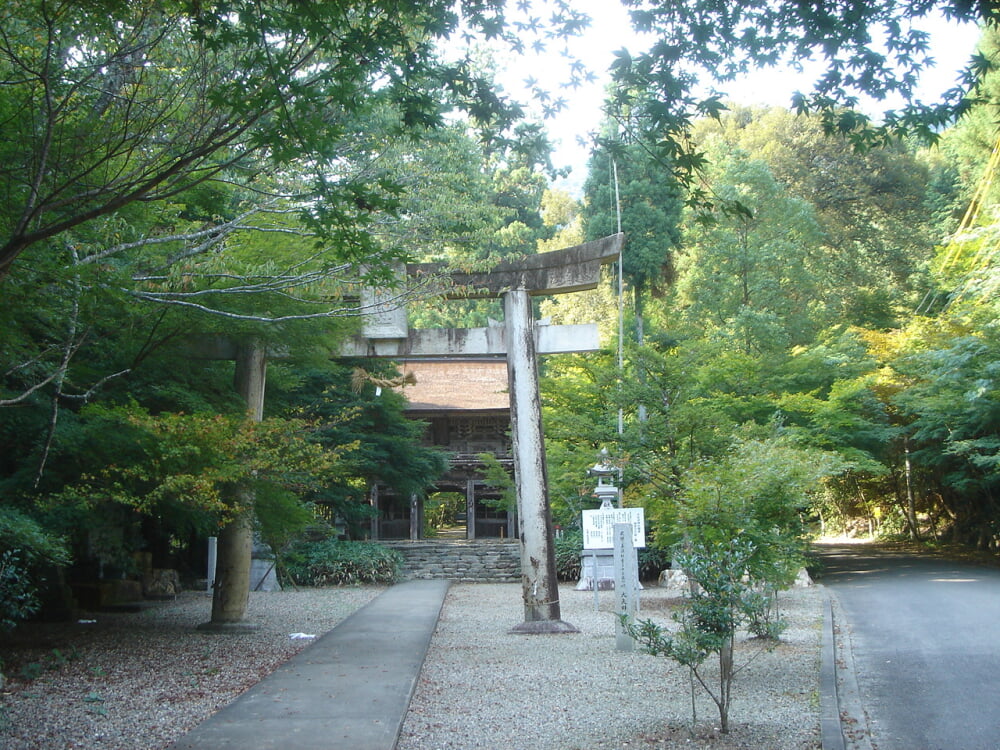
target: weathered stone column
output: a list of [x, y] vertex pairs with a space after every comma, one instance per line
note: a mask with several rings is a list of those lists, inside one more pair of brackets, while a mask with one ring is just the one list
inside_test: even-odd
[[[218, 539], [217, 560], [211, 620], [199, 627], [203, 629], [252, 628], [257, 626], [243, 622], [248, 603], [253, 542], [253, 493], [244, 488], [234, 490], [234, 500], [246, 510], [235, 518], [220, 531]], [[247, 404], [248, 414], [254, 421], [262, 421], [266, 371], [266, 352], [259, 342], [253, 341], [238, 346], [234, 383], [237, 391]]]
[[559, 633], [578, 632], [575, 627], [561, 620], [551, 516], [548, 499], [544, 448], [531, 301], [527, 290], [522, 288], [504, 292], [505, 331], [511, 412], [511, 426], [517, 494], [523, 595], [526, 620], [511, 630], [517, 633]]
[[416, 541], [421, 538], [422, 522], [421, 515], [421, 503], [416, 493], [411, 493], [409, 500], [410, 504], [409, 537], [411, 541]]
[[218, 539], [216, 573], [213, 593], [212, 614], [209, 626], [231, 626], [235, 624], [248, 625], [242, 622], [247, 610], [250, 584], [250, 571], [253, 539], [252, 534], [252, 516], [248, 513], [242, 513], [220, 531]]

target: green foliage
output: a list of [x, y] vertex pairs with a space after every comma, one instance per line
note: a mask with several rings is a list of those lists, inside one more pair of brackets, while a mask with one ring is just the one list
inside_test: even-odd
[[661, 573], [671, 567], [673, 560], [669, 549], [647, 544], [647, 546], [637, 550], [638, 570], [640, 581], [657, 581]]
[[13, 552], [19, 556], [22, 564], [27, 566], [50, 565], [66, 565], [69, 561], [69, 554], [64, 540], [47, 532], [38, 522], [26, 514], [6, 505], [0, 505], [0, 550]]
[[284, 573], [293, 585], [320, 586], [374, 584], [392, 584], [398, 577], [403, 560], [399, 553], [381, 545], [367, 542], [346, 542], [328, 538], [317, 541], [304, 540], [291, 545], [284, 554]]
[[308, 425], [302, 421], [270, 419], [258, 423], [245, 417], [233, 418], [217, 415], [149, 414], [139, 407], [111, 408], [93, 406], [83, 412], [92, 419], [95, 431], [106, 431], [112, 442], [94, 443], [104, 455], [87, 457], [82, 464], [100, 468], [82, 473], [78, 482], [63, 489], [51, 502], [78, 503], [86, 507], [109, 501], [130, 507], [147, 514], [170, 509], [227, 519], [245, 510], [232, 490], [238, 486], [269, 485], [302, 493], [336, 470], [337, 455], [308, 440]]
[[362, 368], [366, 378], [390, 380], [399, 375], [391, 363], [343, 360], [316, 366], [289, 368], [294, 374], [285, 385], [271, 389], [271, 403], [278, 411], [304, 417], [316, 425], [309, 438], [320, 446], [335, 451], [338, 457], [338, 472], [324, 476], [308, 497], [327, 513], [346, 524], [350, 535], [359, 537], [365, 532], [371, 509], [365, 501], [369, 484], [379, 481], [401, 496], [422, 492], [442, 474], [447, 464], [441, 452], [423, 444], [424, 424], [405, 416], [405, 395], [388, 388], [378, 388], [367, 379], [357, 391], [353, 386], [355, 368]]
[[684, 475], [682, 491], [677, 498], [666, 498], [646, 511], [656, 527], [659, 544], [696, 542], [706, 547], [738, 538], [751, 545], [746, 567], [752, 579], [777, 589], [789, 585], [804, 561], [805, 535], [804, 515], [810, 506], [813, 494], [820, 490], [822, 480], [839, 472], [844, 465], [836, 456], [819, 451], [798, 448], [787, 439], [779, 437], [768, 439], [746, 439], [734, 445], [730, 455], [697, 465]]
[[145, 548], [181, 548], [198, 536], [210, 534], [233, 517], [247, 510], [248, 499], [260, 497], [258, 525], [266, 540], [279, 550], [295, 531], [313, 519], [310, 507], [302, 505], [306, 497], [336, 473], [338, 454], [310, 441], [310, 425], [300, 420], [269, 419], [259, 423], [244, 417], [228, 417], [216, 414], [151, 414], [137, 406], [109, 407], [95, 405], [83, 409], [70, 434], [62, 435], [53, 452], [60, 457], [62, 486], [45, 493], [38, 499], [38, 507], [49, 528], [57, 529], [74, 540], [80, 563], [95, 553], [102, 563], [127, 571], [132, 564], [132, 552]]
[[[581, 553], [583, 549], [582, 533], [578, 528], [560, 533], [555, 540], [555, 555], [557, 575], [560, 581], [575, 582], [579, 581], [581, 572]], [[648, 546], [637, 551], [639, 575], [640, 581], [656, 581], [663, 570], [670, 568], [670, 551]]]
[[275, 556], [275, 566], [278, 571], [283, 570], [285, 549], [311, 524], [316, 521], [315, 511], [313, 505], [305, 502], [295, 493], [276, 485], [261, 484], [256, 486], [254, 501], [254, 518], [256, 525], [255, 529], [261, 540], [268, 546]]
[[[347, 261], [366, 262], [377, 248], [372, 239], [373, 210], [393, 210], [397, 187], [362, 169], [346, 168], [345, 156], [356, 158], [369, 151], [370, 142], [420, 132], [443, 123], [445, 110], [456, 106], [471, 112], [477, 124], [499, 137], [517, 114], [465, 62], [439, 63], [433, 44], [456, 32], [460, 23], [496, 35], [498, 3], [426, 4], [316, 2], [305, 12], [280, 0], [263, 5], [239, 1], [222, 5], [165, 2], [154, 14], [136, 5], [75, 4], [47, 9], [32, 3], [5, 4], [0, 21], [8, 34], [0, 69], [12, 82], [0, 100], [0, 116], [8, 124], [0, 143], [5, 168], [0, 174], [0, 190], [8, 198], [0, 215], [0, 279], [20, 253], [103, 217], [116, 217], [139, 201], [155, 201], [190, 192], [190, 213], [202, 219], [220, 214], [214, 191], [228, 181], [253, 188], [258, 200], [291, 172], [298, 175], [299, 188], [287, 191], [308, 198], [296, 207], [309, 227], [334, 241]], [[365, 128], [365, 115], [388, 105], [396, 115], [390, 128]], [[33, 125], [16, 116], [23, 111], [43, 112], [47, 120]], [[78, 148], [80, 132], [91, 132], [86, 148]], [[131, 64], [137, 54], [144, 60], [140, 69]]]
[[[752, 561], [757, 552], [752, 542], [746, 539], [733, 538], [726, 541], [690, 540], [678, 549], [676, 557], [680, 566], [696, 585], [687, 590], [683, 609], [676, 618], [681, 628], [672, 633], [651, 620], [624, 623], [630, 632], [650, 654], [668, 656], [689, 669], [698, 683], [711, 698], [718, 708], [722, 733], [728, 733], [733, 683], [736, 674], [743, 668], [735, 662], [736, 635], [742, 625], [762, 619], [764, 600], [755, 589], [756, 582], [752, 573]], [[717, 660], [718, 671], [714, 684], [703, 668], [704, 663], [713, 655]]]
[[[728, 454], [694, 464], [682, 474], [679, 492], [661, 497], [647, 507], [647, 516], [653, 523], [658, 546], [673, 550], [674, 560], [695, 585], [685, 593], [684, 608], [677, 618], [681, 628], [674, 633], [651, 621], [627, 624], [632, 633], [651, 653], [665, 655], [685, 666], [718, 707], [723, 732], [727, 732], [734, 678], [739, 670], [734, 657], [738, 631], [743, 629], [771, 643], [781, 633], [782, 625], [777, 609], [777, 593], [790, 585], [805, 559], [804, 515], [822, 480], [841, 471], [844, 464], [836, 456], [813, 449], [802, 449], [772, 427], [770, 436], [759, 436], [747, 428]], [[702, 667], [713, 656], [718, 666], [714, 685]]]
[[425, 502], [425, 522], [430, 531], [434, 532], [439, 529], [457, 524], [460, 513], [465, 513], [466, 501], [464, 494], [452, 492], [439, 492], [429, 496]]
[[578, 530], [565, 531], [555, 539], [555, 559], [557, 576], [560, 581], [573, 582], [580, 581], [581, 567], [580, 555], [583, 548], [583, 542], [582, 531]]
[[[787, 301], [811, 306], [812, 324], [824, 328], [832, 322], [877, 327], [891, 326], [914, 305], [915, 286], [922, 281], [921, 272], [932, 250], [935, 236], [924, 206], [929, 174], [923, 160], [912, 148], [898, 142], [856, 153], [837, 138], [826, 137], [817, 118], [797, 116], [783, 109], [752, 109], [736, 107], [719, 120], [698, 122], [692, 134], [713, 161], [713, 168], [705, 170], [718, 205], [714, 213], [696, 215], [703, 224], [707, 217], [714, 223], [735, 223], [739, 218], [765, 224], [765, 232], [756, 231], [759, 239], [765, 239], [767, 226], [785, 227], [797, 246], [792, 254], [783, 255]], [[764, 163], [775, 183], [769, 187], [758, 177], [757, 184], [739, 178], [760, 169]], [[751, 216], [721, 210], [734, 199], [751, 212]], [[738, 165], [741, 158], [760, 161], [756, 166]], [[731, 174], [742, 189], [734, 196]], [[765, 255], [774, 242], [759, 242]]]
[[486, 485], [499, 491], [500, 495], [497, 499], [484, 498], [483, 503], [489, 506], [510, 513], [517, 512], [517, 502], [516, 489], [513, 478], [508, 470], [493, 454], [483, 453], [478, 456], [483, 466], [483, 479]]
[[39, 586], [43, 583], [46, 569], [69, 563], [69, 554], [64, 540], [49, 533], [35, 520], [23, 513], [9, 506], [0, 505], [0, 632], [11, 630], [20, 622], [37, 612], [40, 606], [38, 595]]
[[[694, 120], [703, 117], [717, 118], [725, 107], [709, 84], [713, 81], [729, 82], [753, 67], [776, 67], [816, 59], [824, 60], [811, 91], [796, 94], [791, 105], [800, 113], [814, 113], [826, 134], [843, 136], [849, 144], [861, 148], [883, 145], [897, 138], [912, 136], [934, 142], [941, 130], [971, 108], [978, 84], [992, 67], [987, 57], [975, 54], [956, 76], [957, 84], [928, 103], [914, 101], [913, 94], [933, 55], [927, 41], [937, 11], [957, 20], [977, 22], [991, 20], [995, 11], [990, 5], [944, 1], [917, 5], [889, 0], [861, 3], [803, 5], [793, 0], [755, 0], [736, 5], [704, 0], [649, 3], [632, 14], [634, 27], [656, 38], [647, 51], [634, 55], [622, 49], [611, 68], [615, 84], [609, 111], [628, 128], [642, 134], [651, 152], [673, 169], [691, 190], [692, 202], [712, 202], [712, 195], [698, 184], [697, 171], [704, 163], [704, 154], [686, 139]], [[904, 97], [907, 106], [882, 113], [874, 119], [858, 111], [858, 101], [866, 96], [880, 101], [892, 96]]]
[[621, 207], [621, 226], [627, 229], [627, 240], [623, 253], [626, 282], [635, 289], [637, 304], [641, 302], [642, 294], [649, 290], [658, 290], [673, 280], [676, 249], [680, 241], [679, 222], [683, 204], [682, 195], [669, 170], [649, 158], [648, 152], [638, 144], [611, 143], [592, 157], [586, 187], [588, 210], [584, 217], [587, 239], [594, 239], [618, 233], [617, 207]]
[[689, 217], [682, 277], [678, 285], [678, 302], [690, 324], [702, 328], [705, 338], [718, 338], [730, 348], [749, 353], [769, 353], [807, 342], [827, 320], [814, 318], [824, 313], [824, 291], [812, 260], [821, 240], [812, 205], [788, 195], [764, 161], [747, 158], [746, 154], [726, 153], [710, 183], [723, 206], [737, 202], [747, 209], [746, 213], [718, 209], [711, 223], [704, 224]]
[[553, 521], [565, 529], [579, 526], [581, 510], [596, 507], [596, 499], [592, 496], [593, 480], [586, 472], [592, 467], [601, 448], [614, 444], [617, 402], [614, 365], [611, 353], [602, 352], [582, 355], [567, 355], [547, 358], [539, 380], [543, 401], [543, 422], [545, 427], [547, 472]]
[[20, 558], [17, 551], [8, 549], [0, 553], [0, 633], [12, 630], [19, 622], [26, 619], [38, 611], [39, 603], [35, 587], [30, 580], [26, 570], [22, 567]]

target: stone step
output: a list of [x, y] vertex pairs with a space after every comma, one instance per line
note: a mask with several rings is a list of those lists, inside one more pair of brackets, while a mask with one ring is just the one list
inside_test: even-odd
[[482, 540], [468, 541], [451, 541], [421, 540], [417, 541], [394, 541], [381, 543], [400, 552], [404, 558], [402, 577], [407, 580], [414, 579], [444, 579], [465, 582], [520, 582], [520, 545], [515, 541]]

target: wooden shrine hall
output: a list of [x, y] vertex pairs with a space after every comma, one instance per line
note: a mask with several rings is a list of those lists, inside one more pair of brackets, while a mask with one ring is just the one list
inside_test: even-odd
[[[407, 416], [428, 423], [424, 443], [449, 453], [449, 466], [445, 475], [425, 491], [426, 498], [442, 491], [465, 495], [465, 508], [458, 518], [466, 524], [464, 539], [491, 538], [516, 538], [516, 513], [497, 508], [488, 501], [499, 499], [500, 493], [485, 482], [481, 454], [490, 453], [509, 471], [514, 470], [510, 434], [510, 404], [506, 361], [502, 359], [403, 359], [398, 363], [401, 374], [415, 377], [416, 383], [403, 386], [408, 401]], [[421, 539], [423, 534], [425, 497], [417, 496], [406, 498], [391, 494], [384, 486], [374, 485], [369, 499], [377, 512], [371, 523], [371, 537], [378, 540]]]

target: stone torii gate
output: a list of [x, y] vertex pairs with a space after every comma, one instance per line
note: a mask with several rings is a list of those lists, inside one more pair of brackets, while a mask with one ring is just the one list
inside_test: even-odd
[[561, 620], [547, 480], [537, 370], [537, 354], [597, 350], [598, 346], [596, 325], [535, 327], [530, 296], [559, 294], [596, 288], [602, 266], [619, 259], [624, 235], [618, 234], [577, 246], [503, 262], [486, 273], [445, 272], [440, 264], [409, 264], [405, 270], [408, 278], [445, 275], [453, 286], [441, 292], [447, 299], [502, 298], [504, 315], [503, 328], [409, 330], [404, 306], [374, 292], [367, 292], [363, 302], [375, 311], [365, 319], [363, 332], [340, 351], [342, 355], [393, 358], [506, 355], [509, 386], [525, 621], [511, 630], [520, 633], [548, 633], [577, 632], [575, 627]]

